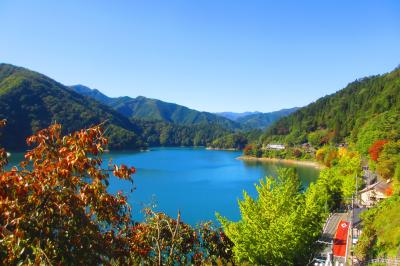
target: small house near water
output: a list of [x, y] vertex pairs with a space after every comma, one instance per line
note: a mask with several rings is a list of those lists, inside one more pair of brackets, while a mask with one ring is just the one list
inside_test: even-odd
[[285, 149], [285, 145], [281, 144], [268, 144], [266, 148], [270, 150], [283, 150]]

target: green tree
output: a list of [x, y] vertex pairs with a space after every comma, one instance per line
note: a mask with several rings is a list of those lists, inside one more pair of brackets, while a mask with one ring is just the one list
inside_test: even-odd
[[400, 141], [396, 142], [393, 141], [389, 142], [384, 145], [379, 157], [378, 156], [378, 161], [376, 167], [377, 172], [382, 178], [386, 179], [390, 179], [394, 177], [395, 177], [395, 173], [396, 169], [400, 164]]
[[400, 196], [396, 195], [392, 197], [385, 199], [376, 206], [362, 214], [362, 220], [363, 230], [355, 249], [355, 254], [359, 260], [365, 260], [369, 258], [384, 257], [394, 258], [399, 255], [400, 249]]
[[235, 245], [233, 249], [236, 260], [240, 263], [246, 262], [258, 265], [305, 265], [308, 261], [310, 255], [316, 249], [315, 242], [319, 235], [322, 227], [325, 215], [324, 209], [325, 199], [319, 197], [315, 186], [311, 186], [307, 193], [302, 193], [299, 179], [293, 170], [283, 169], [277, 179], [271, 177], [261, 181], [256, 187], [259, 196], [254, 200], [244, 191], [244, 199], [239, 202], [241, 220], [237, 222], [229, 221], [218, 214], [218, 218], [222, 225], [225, 232]]

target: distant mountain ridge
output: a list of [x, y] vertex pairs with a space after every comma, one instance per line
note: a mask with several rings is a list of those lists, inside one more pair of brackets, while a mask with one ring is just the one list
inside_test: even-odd
[[216, 114], [223, 117], [227, 118], [231, 120], [236, 121], [240, 118], [251, 115], [256, 114], [260, 114], [261, 112], [256, 111], [254, 112], [244, 112], [240, 113], [236, 112], [218, 112], [214, 114]]
[[293, 107], [295, 108], [283, 109], [272, 112], [264, 113], [256, 111], [254, 112], [247, 112], [241, 113], [227, 112], [217, 113], [217, 114], [233, 120], [241, 125], [243, 129], [265, 129], [271, 125], [276, 121], [283, 117], [291, 114], [299, 109], [299, 107]]
[[153, 121], [160, 121], [182, 125], [209, 124], [216, 124], [231, 129], [239, 129], [240, 125], [232, 120], [207, 112], [202, 112], [188, 108], [187, 107], [172, 103], [168, 103], [160, 100], [148, 98], [141, 96], [134, 98], [126, 96], [113, 98], [107, 96], [95, 89], [91, 89], [82, 85], [76, 85], [74, 86], [70, 86], [69, 88], [82, 95], [90, 97], [100, 102], [109, 106], [121, 114], [131, 119], [139, 119]]
[[[105, 133], [109, 141], [108, 148], [113, 150], [120, 149], [132, 149], [145, 148], [149, 146], [206, 146], [215, 139], [234, 132], [233, 130], [223, 126], [223, 123], [203, 123], [188, 125], [182, 125], [161, 121], [151, 121], [126, 117], [103, 102], [119, 104], [127, 100], [132, 100], [128, 97], [110, 98], [95, 90], [91, 90], [81, 85], [74, 90], [40, 73], [21, 67], [0, 63], [0, 119], [7, 118], [7, 125], [0, 130], [0, 146], [12, 151], [19, 151], [28, 149], [25, 139], [41, 129], [46, 128], [51, 124], [56, 122], [61, 124], [63, 133], [68, 133], [105, 122]], [[217, 117], [217, 120], [227, 121], [231, 124], [235, 122]], [[82, 93], [91, 93], [92, 97], [82, 95]], [[139, 97], [139, 100], [147, 98]]]
[[148, 98], [141, 96], [134, 98], [126, 96], [113, 98], [107, 96], [96, 89], [92, 89], [82, 85], [69, 86], [69, 88], [85, 96], [90, 97], [100, 102], [109, 106], [123, 115], [131, 119], [140, 119], [152, 121], [160, 121], [182, 125], [209, 124], [216, 124], [229, 129], [265, 129], [274, 122], [282, 117], [290, 114], [298, 109], [297, 107], [268, 113], [254, 112], [246, 112], [242, 113], [228, 112], [217, 113], [201, 112], [178, 104], [165, 102], [160, 100]]

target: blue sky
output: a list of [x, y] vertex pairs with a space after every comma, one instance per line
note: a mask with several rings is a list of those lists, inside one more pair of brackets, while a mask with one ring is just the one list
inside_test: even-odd
[[369, 75], [388, 72], [400, 64], [400, 1], [339, 0], [325, 1], [237, 1], [233, 0], [139, 1], [33, 1], [1, 0], [0, 5], [0, 61], [26, 67], [43, 73], [67, 85], [82, 84], [98, 89], [110, 96], [146, 96], [180, 104], [196, 109], [210, 111], [271, 111], [294, 106], [303, 106], [322, 96], [335, 92], [357, 78]]

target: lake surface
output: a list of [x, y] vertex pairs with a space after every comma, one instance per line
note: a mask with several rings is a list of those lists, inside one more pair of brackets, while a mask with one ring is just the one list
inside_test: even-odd
[[[256, 196], [255, 184], [262, 178], [266, 176], [276, 176], [276, 172], [279, 167], [292, 167], [296, 169], [304, 187], [317, 178], [319, 173], [317, 169], [311, 167], [287, 165], [279, 163], [271, 163], [252, 161], [243, 161], [235, 159], [242, 153], [234, 151], [223, 151], [207, 150], [203, 148], [153, 148], [148, 152], [113, 152], [104, 155], [104, 162], [107, 163], [109, 158], [113, 158], [113, 163], [137, 167], [137, 172], [134, 176], [135, 191], [131, 192], [131, 183], [112, 178], [110, 184], [110, 192], [115, 193], [119, 190], [125, 191], [128, 195], [129, 201], [132, 206], [134, 218], [139, 219], [143, 217], [141, 210], [145, 207], [154, 206], [156, 210], [165, 212], [175, 218], [180, 209], [182, 220], [193, 225], [202, 221], [215, 220], [216, 211], [232, 220], [238, 220], [240, 216], [237, 200], [242, 198], [243, 189], [247, 191], [251, 196]], [[12, 154], [10, 165], [22, 159], [22, 154]]]

